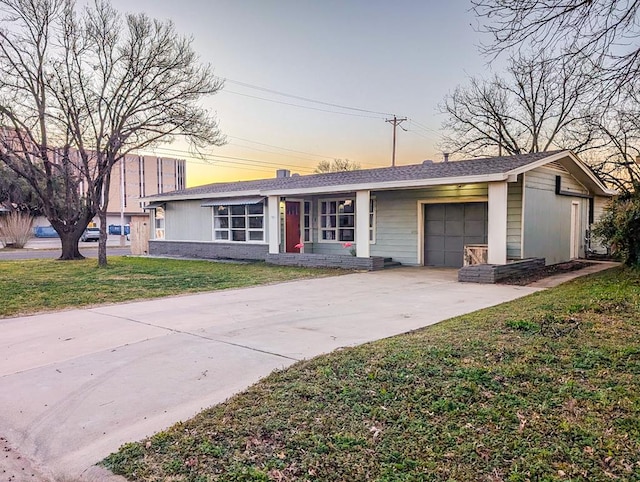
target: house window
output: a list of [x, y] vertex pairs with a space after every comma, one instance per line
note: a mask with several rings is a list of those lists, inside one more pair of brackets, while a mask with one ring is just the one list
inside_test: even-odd
[[350, 242], [355, 241], [355, 203], [353, 199], [346, 199], [344, 200], [329, 200], [320, 202], [320, 214], [319, 218], [320, 224], [320, 241]]
[[[355, 241], [355, 199], [346, 199], [344, 200], [328, 200], [320, 201], [320, 214], [319, 218], [320, 224], [320, 241], [329, 242], [333, 241], [338, 242], [351, 242]], [[369, 204], [369, 243], [376, 243], [376, 200], [372, 198]], [[306, 240], [306, 218], [305, 220], [305, 242]], [[305, 217], [306, 215], [306, 206], [305, 208]]]
[[154, 227], [155, 239], [165, 239], [165, 211], [163, 207], [158, 207], [155, 209], [154, 222]]
[[264, 203], [257, 204], [227, 205], [213, 206], [214, 226], [214, 241], [242, 242], [260, 242], [264, 241]]
[[308, 243], [312, 242], [311, 223], [311, 211], [312, 207], [310, 201], [304, 201], [304, 212], [303, 217], [304, 229], [304, 233], [303, 242]]

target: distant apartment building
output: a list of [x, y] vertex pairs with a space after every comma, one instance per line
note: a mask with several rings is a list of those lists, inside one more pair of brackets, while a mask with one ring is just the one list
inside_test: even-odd
[[[120, 225], [121, 212], [124, 212], [124, 223], [128, 224], [132, 215], [147, 213], [144, 209], [145, 203], [139, 199], [143, 197], [186, 188], [186, 161], [181, 159], [166, 158], [146, 155], [137, 155], [129, 154], [123, 160], [116, 163], [112, 171], [109, 198], [107, 218], [108, 224]], [[121, 173], [125, 174], [123, 179]]]

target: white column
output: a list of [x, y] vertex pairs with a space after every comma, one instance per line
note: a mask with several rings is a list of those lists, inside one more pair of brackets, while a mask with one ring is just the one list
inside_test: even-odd
[[280, 222], [279, 196], [268, 196], [268, 230], [269, 254], [279, 254]]
[[356, 253], [357, 257], [368, 258], [370, 255], [369, 232], [369, 221], [370, 199], [370, 191], [366, 190], [367, 191], [357, 191], [356, 194], [355, 217], [356, 221], [356, 231], [355, 235], [356, 245]]
[[488, 264], [507, 264], [507, 182], [490, 182], [488, 185]]

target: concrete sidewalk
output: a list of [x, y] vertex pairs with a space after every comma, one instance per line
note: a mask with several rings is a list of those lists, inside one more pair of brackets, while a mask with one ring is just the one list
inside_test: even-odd
[[518, 298], [538, 290], [530, 287], [465, 284], [456, 282], [457, 270], [402, 268], [380, 272], [364, 273], [115, 305], [0, 320], [0, 434], [46, 477], [104, 481], [105, 474], [90, 467], [124, 443], [141, 439], [228, 398], [278, 368], [342, 347], [359, 344], [426, 326], [451, 317]]

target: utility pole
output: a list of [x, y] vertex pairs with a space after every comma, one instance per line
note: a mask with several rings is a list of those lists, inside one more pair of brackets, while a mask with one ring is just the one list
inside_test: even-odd
[[406, 117], [402, 118], [398, 118], [394, 115], [393, 119], [386, 119], [385, 122], [390, 122], [393, 126], [393, 136], [392, 159], [392, 167], [395, 167], [396, 147], [396, 129], [399, 125], [403, 130], [407, 130], [401, 127], [400, 125], [402, 122], [407, 121]]

